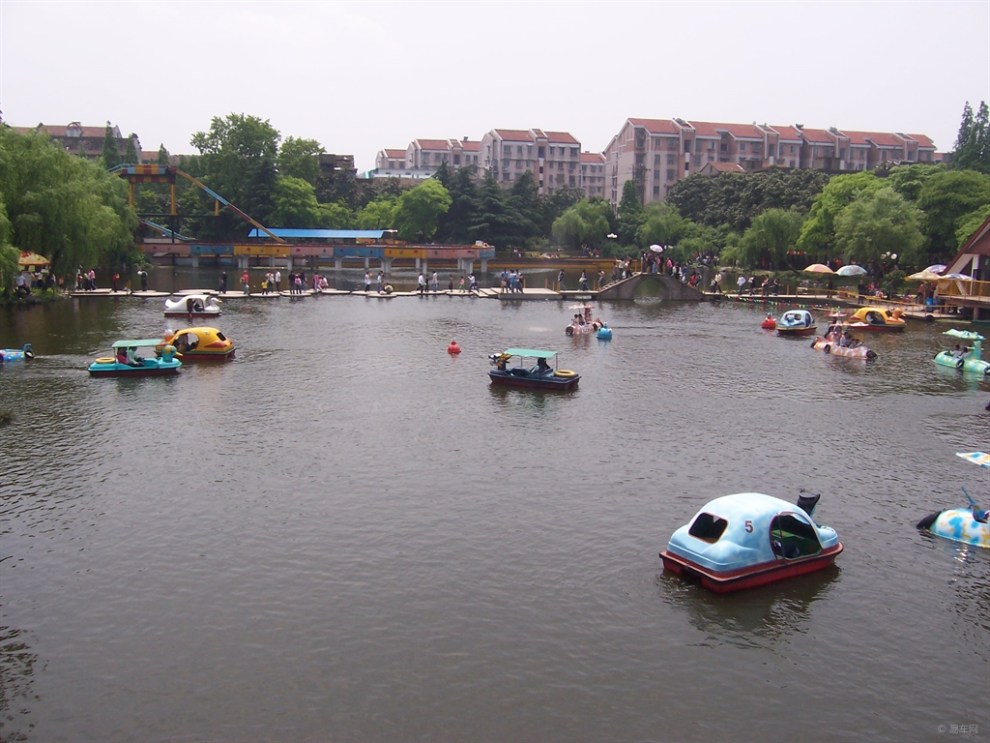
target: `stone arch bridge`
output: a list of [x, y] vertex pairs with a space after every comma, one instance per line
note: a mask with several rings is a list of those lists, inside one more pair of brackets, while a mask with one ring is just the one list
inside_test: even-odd
[[675, 278], [664, 274], [638, 273], [632, 276], [612, 283], [597, 291], [596, 298], [600, 300], [632, 300], [638, 295], [660, 296], [661, 299], [683, 301], [702, 301], [706, 299], [705, 295], [697, 289], [692, 288]]

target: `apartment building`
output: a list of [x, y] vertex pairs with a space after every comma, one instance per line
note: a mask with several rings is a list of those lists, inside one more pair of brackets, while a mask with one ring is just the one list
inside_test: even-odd
[[[18, 134], [43, 133], [56, 142], [69, 153], [91, 160], [96, 160], [102, 158], [106, 126], [84, 126], [79, 122], [72, 122], [65, 125], [48, 125], [41, 123], [34, 127], [10, 127]], [[141, 153], [140, 141], [135, 133], [123, 138], [118, 126], [111, 126], [111, 131], [116, 143], [117, 151], [122, 158], [126, 155], [130, 139], [133, 143], [135, 152]]]
[[580, 156], [580, 180], [578, 188], [583, 192], [586, 198], [605, 198], [605, 156], [600, 153], [582, 152]]
[[582, 159], [580, 142], [568, 133], [544, 131], [539, 129], [518, 130], [510, 129], [492, 129], [482, 137], [480, 145], [480, 167], [482, 171], [490, 171], [501, 185], [508, 187], [527, 171], [533, 174], [539, 194], [545, 194], [565, 188], [580, 189]]
[[835, 128], [816, 129], [795, 125], [737, 124], [688, 121], [680, 118], [666, 119], [628, 118], [605, 150], [607, 199], [618, 206], [625, 181], [634, 181], [644, 203], [664, 200], [669, 190], [676, 182], [695, 173], [751, 172], [771, 167], [806, 168], [835, 172], [871, 170], [883, 165], [908, 162], [935, 163], [935, 145], [927, 136], [889, 133], [846, 131]]

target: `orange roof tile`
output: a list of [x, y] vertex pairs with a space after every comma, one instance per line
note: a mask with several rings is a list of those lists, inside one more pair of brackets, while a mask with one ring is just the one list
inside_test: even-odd
[[927, 135], [910, 133], [905, 136], [918, 142], [920, 147], [930, 148], [935, 149], [935, 144]]
[[771, 129], [779, 134], [781, 140], [786, 140], [801, 141], [801, 133], [796, 127], [788, 125], [769, 125], [767, 128]]
[[686, 120], [686, 123], [694, 129], [697, 137], [716, 138], [720, 136], [722, 132], [727, 132], [737, 139], [763, 139], [763, 135], [755, 125], [703, 122], [698, 122]]
[[548, 141], [555, 144], [579, 144], [578, 140], [576, 139], [570, 134], [566, 132], [552, 132], [548, 131], [543, 133], [547, 136]]
[[420, 148], [426, 150], [437, 150], [448, 151], [450, 148], [450, 142], [446, 139], [417, 139], [413, 142], [419, 145]]
[[630, 118], [626, 120], [634, 127], [642, 127], [652, 134], [664, 134], [675, 135], [679, 134], [679, 130], [671, 119], [666, 119], [658, 120], [656, 119]]
[[504, 141], [513, 141], [532, 142], [533, 138], [531, 132], [524, 130], [496, 129], [493, 131]]
[[580, 155], [580, 159], [582, 163], [601, 164], [605, 162], [605, 156], [600, 153], [582, 152]]
[[800, 131], [803, 139], [812, 143], [821, 143], [834, 144], [835, 140], [833, 135], [826, 130], [822, 129], [802, 128]]

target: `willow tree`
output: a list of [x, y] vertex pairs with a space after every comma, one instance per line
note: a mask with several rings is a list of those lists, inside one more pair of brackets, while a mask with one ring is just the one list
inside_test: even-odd
[[137, 216], [128, 204], [126, 183], [100, 166], [65, 152], [44, 135], [33, 133], [22, 135], [0, 126], [0, 203], [4, 204], [9, 226], [8, 244], [46, 256], [57, 274], [73, 271], [79, 266], [123, 266], [137, 258], [134, 236], [137, 226]]
[[857, 263], [871, 268], [872, 273], [880, 275], [883, 266], [889, 264], [888, 256], [897, 255], [897, 262], [910, 266], [917, 266], [923, 259], [922, 247], [925, 241], [920, 227], [922, 215], [919, 209], [908, 202], [890, 186], [878, 189], [861, 191], [835, 218], [835, 248], [846, 263]]

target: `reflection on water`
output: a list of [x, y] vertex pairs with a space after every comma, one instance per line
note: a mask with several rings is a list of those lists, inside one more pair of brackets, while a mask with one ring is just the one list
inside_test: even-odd
[[[224, 365], [187, 365], [175, 379], [90, 379], [85, 366], [118, 338], [154, 336], [165, 328], [161, 302], [91, 298], [0, 314], [0, 347], [31, 342], [39, 356], [32, 364], [0, 368], [0, 393], [15, 422], [1, 429], [0, 589], [9, 648], [3, 659], [2, 736], [34, 740], [164, 740], [546, 741], [657, 740], [763, 740], [771, 717], [831, 739], [929, 740], [943, 721], [936, 710], [982, 710], [988, 660], [990, 556], [932, 542], [913, 527], [924, 514], [960, 503], [959, 486], [987, 495], [988, 474], [952, 456], [981, 447], [987, 384], [940, 373], [932, 361], [942, 328], [915, 323], [902, 335], [870, 339], [880, 358], [871, 363], [826, 355], [760, 330], [763, 308], [722, 304], [604, 303], [594, 309], [615, 331], [611, 343], [563, 334], [572, 311], [560, 302], [510, 302], [452, 297], [378, 299], [324, 297], [295, 301], [229, 299], [217, 324], [238, 345], [236, 360]], [[721, 597], [663, 573], [658, 554], [676, 528], [714, 496], [758, 490], [792, 501], [801, 488], [824, 493], [818, 512], [846, 545], [836, 568], [749, 592]], [[582, 374], [580, 387], [566, 394], [491, 387], [488, 355], [510, 346], [556, 349], [562, 366]], [[452, 338], [464, 349], [456, 358], [445, 352]]]
[[690, 620], [703, 637], [697, 644], [714, 647], [725, 644], [741, 648], [772, 649], [791, 640], [807, 630], [811, 621], [811, 611], [814, 603], [827, 597], [840, 569], [835, 565], [797, 579], [729, 596], [721, 595], [701, 589], [697, 583], [665, 572], [659, 581], [662, 600], [680, 610], [688, 612]]

